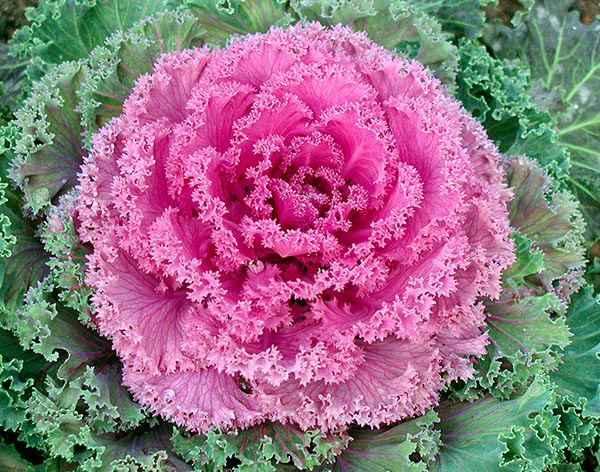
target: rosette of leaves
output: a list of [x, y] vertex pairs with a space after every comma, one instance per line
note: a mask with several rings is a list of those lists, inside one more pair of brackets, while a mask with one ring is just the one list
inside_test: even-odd
[[[6, 76], [11, 92], [0, 134], [2, 166], [0, 345], [0, 462], [16, 470], [405, 470], [576, 470], [593, 466], [598, 458], [600, 326], [596, 296], [583, 280], [585, 220], [568, 186], [594, 182], [587, 160], [599, 144], [591, 115], [582, 114], [577, 131], [564, 124], [568, 113], [584, 113], [570, 103], [599, 75], [594, 63], [570, 68], [566, 60], [593, 58], [596, 19], [587, 27], [575, 22], [577, 14], [567, 12], [575, 2], [541, 2], [519, 16], [518, 32], [532, 38], [520, 47], [522, 65], [502, 61], [510, 47], [495, 48], [489, 25], [485, 37], [499, 57], [492, 57], [480, 43], [485, 29], [485, 7], [495, 2], [472, 0], [441, 2], [375, 1], [215, 1], [155, 2], [50, 0], [29, 13], [30, 24], [16, 34], [11, 47], [20, 62], [31, 60], [25, 76]], [[232, 36], [266, 31], [273, 25], [285, 26], [300, 20], [349, 25], [395, 53], [410, 55], [429, 67], [481, 123], [506, 157], [503, 170], [514, 195], [509, 211], [517, 260], [504, 274], [501, 298], [485, 302], [490, 340], [486, 354], [473, 360], [476, 375], [465, 382], [450, 384], [440, 405], [426, 414], [378, 429], [353, 428], [325, 433], [268, 422], [246, 429], [192, 434], [165, 421], [135, 403], [122, 385], [120, 364], [108, 341], [95, 331], [89, 288], [84, 283], [85, 262], [92, 249], [81, 242], [72, 217], [73, 193], [82, 159], [89, 152], [92, 133], [119, 114], [138, 77], [150, 73], [159, 54], [205, 45], [224, 45]], [[547, 42], [578, 37], [588, 52], [563, 58], [560, 47], [549, 48]], [[567, 19], [561, 34], [535, 36], [536, 27], [556, 17]], [[537, 48], [544, 48], [552, 74], [544, 78], [549, 85], [540, 94]], [[558, 107], [553, 85], [569, 69], [573, 74]], [[578, 171], [571, 173], [568, 151]], [[588, 205], [585, 216], [593, 216], [593, 205]]]

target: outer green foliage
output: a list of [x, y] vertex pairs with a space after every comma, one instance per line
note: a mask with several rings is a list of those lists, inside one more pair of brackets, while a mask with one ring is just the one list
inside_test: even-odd
[[[0, 434], [8, 433], [0, 443], [0, 465], [18, 470], [149, 471], [227, 470], [414, 471], [579, 471], [600, 458], [597, 433], [600, 429], [600, 339], [599, 308], [591, 288], [581, 287], [583, 222], [575, 199], [564, 188], [569, 181], [588, 202], [586, 215], [596, 221], [600, 191], [597, 183], [599, 143], [598, 98], [600, 63], [598, 20], [588, 26], [579, 23], [576, 14], [567, 12], [573, 1], [522, 2], [527, 9], [515, 18], [516, 29], [484, 25], [484, 9], [497, 3], [493, 0], [406, 1], [400, 0], [267, 0], [173, 0], [165, 2], [122, 0], [41, 0], [39, 9], [30, 12], [31, 24], [17, 34], [11, 48], [20, 58], [7, 60], [6, 47], [0, 44], [0, 159], [0, 178], [7, 182], [7, 170], [22, 190], [0, 183]], [[506, 160], [507, 183], [515, 194], [510, 210], [518, 261], [504, 274], [504, 292], [499, 301], [485, 301], [491, 341], [486, 355], [474, 360], [475, 378], [444, 393], [445, 402], [433, 412], [377, 431], [357, 428], [331, 435], [270, 423], [235, 432], [210, 431], [206, 436], [192, 436], [157, 419], [134, 402], [121, 384], [120, 364], [107, 341], [94, 332], [88, 290], [83, 283], [87, 248], [79, 242], [70, 202], [76, 173], [93, 131], [118, 114], [138, 75], [150, 72], [159, 53], [196, 46], [225, 43], [232, 35], [266, 30], [273, 24], [284, 26], [299, 19], [348, 24], [391, 49], [417, 57], [448, 83], [467, 109], [478, 117], [503, 153], [517, 156]], [[498, 56], [494, 59], [479, 42], [485, 28], [487, 43]], [[44, 464], [33, 464], [27, 457], [36, 449]], [[573, 174], [563, 144], [572, 154]], [[500, 61], [507, 57], [521, 60], [520, 64]]]
[[497, 302], [490, 302], [487, 306], [489, 314], [488, 324], [489, 334], [494, 341], [488, 347], [489, 359], [484, 359], [480, 366], [492, 359], [491, 365], [498, 364], [497, 369], [490, 369], [487, 373], [488, 378], [495, 373], [498, 377], [490, 387], [493, 392], [503, 396], [512, 394], [515, 388], [530, 381], [530, 377], [543, 368], [554, 368], [558, 361], [558, 353], [569, 344], [571, 335], [563, 317], [552, 318], [561, 312], [560, 300], [550, 293], [540, 297], [529, 297], [513, 300], [506, 297]]
[[554, 176], [563, 178], [568, 174], [569, 164], [565, 151], [557, 145], [556, 134], [553, 129], [550, 116], [537, 108], [532, 97], [528, 93], [530, 85], [529, 77], [526, 71], [513, 64], [505, 63], [491, 57], [484, 47], [469, 41], [461, 41], [459, 48], [459, 64], [457, 82], [458, 86], [457, 95], [465, 107], [484, 124], [489, 136], [495, 141], [501, 151], [508, 155], [521, 154], [535, 159]]
[[274, 472], [281, 469], [282, 464], [289, 464], [291, 470], [302, 469], [311, 469], [325, 462], [329, 464], [346, 447], [350, 438], [345, 434], [332, 434], [328, 435], [315, 431], [303, 432], [291, 425], [284, 426], [276, 423], [266, 423], [245, 430], [225, 433], [213, 430], [205, 436], [190, 437], [185, 432], [177, 431], [174, 437], [175, 451], [181, 453], [183, 457], [193, 463], [195, 470], [223, 470], [231, 462], [238, 462], [237, 471], [244, 472], [256, 471], [265, 472]]
[[590, 451], [590, 447], [593, 447], [598, 435], [598, 422], [583, 415], [581, 406], [574, 404], [567, 399], [562, 398], [553, 410], [553, 414], [558, 418], [558, 429], [555, 433], [565, 439], [564, 440], [565, 447], [561, 452], [558, 458], [556, 469], [561, 470], [560, 467], [564, 467], [564, 470], [580, 470], [586, 467], [590, 468], [586, 462], [589, 461]]
[[[432, 471], [476, 470], [489, 471], [498, 470], [498, 464], [506, 465], [501, 470], [519, 471], [566, 470], [582, 470], [581, 465], [586, 459], [598, 433], [600, 415], [598, 390], [600, 339], [599, 305], [589, 286], [574, 295], [566, 318], [574, 335], [571, 344], [567, 347], [558, 368], [547, 376], [542, 374], [523, 392], [517, 392], [508, 400], [503, 401], [492, 398], [485, 398], [470, 404], [458, 403], [442, 405], [438, 409], [442, 434], [439, 459], [431, 467]], [[543, 342], [548, 342], [548, 337], [544, 336]], [[492, 334], [500, 343], [500, 339]]]
[[[4, 330], [0, 330], [0, 419], [0, 427], [18, 432], [21, 440], [29, 446], [39, 448], [53, 456], [61, 458], [65, 466], [77, 462], [83, 471], [110, 470], [190, 470], [187, 466], [170, 451], [171, 427], [164, 425], [139, 425], [144, 416], [139, 407], [131, 401], [121, 385], [118, 363], [110, 352], [106, 355], [107, 343], [85, 329], [74, 319], [68, 322], [46, 307], [50, 319], [47, 331], [61, 340], [54, 344], [47, 336], [37, 345], [69, 350], [68, 362], [62, 363], [62, 356], [57, 356], [58, 352], [37, 348], [55, 362], [50, 362], [30, 351], [21, 349], [16, 338]], [[44, 326], [38, 325], [33, 331], [42, 332]], [[55, 470], [72, 470], [57, 465]], [[45, 307], [38, 304], [38, 308], [41, 313]], [[62, 324], [63, 334], [56, 324]]]
[[562, 438], [554, 434], [558, 426], [558, 420], [549, 407], [554, 404], [555, 395], [549, 382], [542, 378], [532, 383], [524, 393], [512, 400], [503, 401], [492, 398], [486, 398], [470, 404], [463, 403], [442, 405], [438, 409], [441, 420], [441, 452], [437, 460], [431, 467], [431, 472], [469, 470], [487, 472], [502, 470], [511, 471], [541, 471], [554, 460], [561, 445]]
[[[43, 250], [43, 246], [35, 234], [36, 225], [40, 222], [23, 217], [21, 207], [22, 203], [16, 191], [5, 189], [4, 203], [0, 204], [0, 221], [4, 229], [4, 234], [1, 238], [3, 249], [3, 257], [0, 261], [0, 274], [2, 281], [0, 288], [0, 326], [13, 328], [14, 324], [14, 314], [22, 304], [26, 291], [33, 286], [47, 274], [48, 269], [46, 265], [49, 256]], [[10, 228], [7, 227], [10, 220]]]
[[10, 118], [11, 111], [18, 103], [21, 94], [20, 92], [24, 77], [23, 74], [27, 61], [18, 61], [14, 58], [9, 56], [9, 48], [5, 43], [0, 43], [0, 113], [4, 120]]
[[94, 131], [122, 112], [122, 104], [131, 91], [137, 78], [142, 74], [151, 73], [155, 59], [161, 54], [193, 47], [201, 47], [204, 41], [204, 31], [196, 18], [189, 14], [163, 12], [140, 22], [126, 32], [119, 32], [108, 39], [105, 47], [96, 48], [90, 56], [88, 68], [95, 72], [87, 76], [79, 91], [81, 102], [78, 106], [82, 114], [82, 119], [86, 132]]
[[9, 213], [6, 205], [8, 201], [5, 195], [7, 184], [5, 183], [0, 183], [0, 206], [3, 210], [0, 216], [0, 257], [6, 257], [11, 255], [11, 251], [10, 249], [17, 241], [15, 236], [10, 234], [9, 227], [10, 229], [11, 223], [10, 216], [5, 213]]
[[460, 36], [464, 35], [469, 38], [475, 38], [480, 37], [484, 28], [486, 18], [485, 7], [497, 4], [497, 0], [420, 0], [421, 7], [428, 13], [434, 15], [445, 29]]
[[18, 345], [18, 339], [7, 330], [0, 329], [0, 427], [7, 430], [17, 431], [22, 426], [26, 416], [27, 400], [34, 384], [39, 384], [43, 377], [43, 368], [47, 365], [40, 357], [29, 351], [25, 351]]
[[191, 11], [197, 18], [198, 22], [207, 32], [207, 37], [210, 42], [221, 43], [226, 42], [232, 35], [256, 32], [265, 32], [273, 25], [286, 26], [295, 20], [287, 7], [287, 1], [283, 0], [217, 0], [213, 1], [201, 0], [184, 0], [185, 7]]
[[600, 370], [600, 306], [597, 300], [593, 295], [590, 287], [587, 287], [574, 296], [567, 315], [567, 319], [574, 335], [573, 341], [567, 348], [562, 362], [557, 371], [550, 374], [550, 378], [556, 383], [560, 392], [576, 405], [583, 401], [584, 407], [583, 411], [584, 415], [600, 419]]
[[571, 152], [573, 168], [571, 183], [586, 204], [584, 208], [590, 223], [591, 236], [595, 238], [599, 236], [597, 209], [600, 202], [600, 180], [598, 176], [600, 165], [600, 99], [597, 92], [600, 88], [600, 20], [596, 19], [589, 25], [582, 24], [571, 0], [545, 0], [535, 4], [528, 15], [519, 20], [516, 29], [497, 28], [488, 32], [488, 42], [501, 57], [518, 58], [530, 71], [534, 87], [533, 95], [537, 102], [548, 107], [558, 132], [559, 142]]
[[97, 470], [115, 472], [144, 471], [178, 472], [191, 471], [190, 467], [171, 451], [171, 428], [167, 425], [159, 425], [140, 433], [131, 433], [116, 441], [112, 437], [98, 438], [98, 444], [104, 444], [102, 452], [88, 468], [88, 470]]
[[438, 451], [440, 433], [435, 428], [435, 424], [440, 420], [434, 411], [430, 411], [421, 417], [400, 424], [390, 428], [384, 428], [380, 431], [374, 432], [370, 430], [351, 430], [352, 441], [329, 470], [336, 471], [361, 471], [366, 470], [370, 472], [403, 471], [426, 471], [428, 463], [433, 460]]
[[14, 163], [14, 179], [24, 192], [26, 205], [35, 215], [76, 183], [76, 174], [81, 163], [84, 152], [80, 140], [82, 130], [80, 123], [79, 114], [75, 111], [78, 101], [76, 94], [85, 72], [77, 63], [65, 63], [55, 70], [41, 82], [37, 84], [24, 106], [17, 113], [17, 123], [19, 131], [15, 150], [18, 156]]
[[14, 37], [14, 49], [20, 56], [33, 58], [29, 75], [36, 76], [42, 73], [50, 66], [67, 61], [87, 58], [95, 47], [102, 44], [105, 38], [118, 31], [125, 31], [138, 21], [165, 9], [163, 1], [105, 0], [40, 0], [38, 8], [29, 12], [30, 25], [18, 31]]

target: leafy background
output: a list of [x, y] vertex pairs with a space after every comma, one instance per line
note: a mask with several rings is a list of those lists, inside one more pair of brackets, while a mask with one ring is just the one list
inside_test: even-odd
[[[231, 0], [227, 1], [183, 0], [40, 0], [38, 9], [22, 13], [33, 1], [0, 1], [0, 37], [10, 42], [0, 42], [0, 177], [3, 182], [0, 215], [0, 471], [148, 471], [229, 470], [252, 471], [292, 470], [339, 471], [564, 471], [597, 470], [600, 457], [600, 319], [597, 298], [600, 287], [600, 47], [599, 2], [576, 0], [433, 0]], [[509, 209], [518, 259], [505, 275], [501, 300], [486, 301], [491, 342], [486, 355], [473, 361], [478, 374], [469, 382], [455, 383], [442, 396], [441, 405], [422, 416], [376, 430], [356, 428], [327, 434], [269, 423], [246, 430], [191, 435], [139, 407], [120, 384], [120, 365], [107, 340], [95, 333], [82, 273], [88, 248], [78, 242], [70, 211], [77, 170], [92, 133], [117, 113], [139, 74], [150, 72], [158, 53], [206, 44], [222, 46], [230, 35], [265, 30], [272, 24], [284, 26], [298, 20], [342, 23], [364, 30], [383, 46], [424, 62], [483, 125], [505, 156], [506, 180], [516, 194]]]

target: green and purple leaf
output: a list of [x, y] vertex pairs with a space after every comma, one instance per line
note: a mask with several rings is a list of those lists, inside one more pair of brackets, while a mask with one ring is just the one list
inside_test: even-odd
[[82, 130], [79, 114], [75, 111], [79, 102], [77, 94], [85, 73], [82, 67], [75, 63], [65, 63], [51, 73], [35, 86], [31, 96], [27, 100], [25, 106], [17, 112], [17, 125], [20, 131], [15, 147], [17, 157], [13, 165], [12, 177], [23, 191], [26, 208], [36, 215], [53, 203], [57, 203], [57, 198], [76, 184], [76, 176], [85, 153], [81, 141]]
[[566, 349], [561, 364], [555, 372], [550, 373], [550, 379], [557, 385], [560, 392], [567, 397], [575, 404], [584, 401], [583, 415], [592, 416], [596, 419], [600, 418], [600, 306], [591, 288], [587, 286], [572, 297], [572, 302], [567, 313], [567, 320], [574, 335], [572, 342]]
[[266, 32], [272, 25], [285, 26], [291, 24], [294, 20], [287, 7], [288, 2], [284, 0], [184, 0], [184, 7], [197, 17], [198, 24], [206, 30], [207, 42], [215, 44], [224, 44], [231, 36], [258, 32]]
[[144, 19], [126, 32], [119, 32], [108, 39], [105, 47], [95, 49], [89, 57], [88, 67], [95, 72], [88, 75], [80, 90], [81, 102], [79, 108], [82, 114], [82, 120], [87, 132], [94, 132], [112, 118], [121, 114], [124, 100], [129, 96], [138, 77], [151, 73], [156, 60], [161, 54], [201, 46], [204, 41], [204, 31], [198, 21], [192, 15], [170, 12], [166, 12]]

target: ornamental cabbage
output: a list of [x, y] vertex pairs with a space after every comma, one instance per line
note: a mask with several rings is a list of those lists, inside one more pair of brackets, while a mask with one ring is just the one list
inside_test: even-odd
[[[598, 157], [600, 138], [600, 23], [594, 3], [563, 0], [512, 2], [489, 0], [29, 0], [13, 4], [37, 3], [7, 45], [0, 39], [0, 470], [188, 472], [311, 470], [315, 472], [504, 470], [513, 472], [594, 469], [600, 456], [600, 273]], [[0, 9], [0, 36], [9, 38], [11, 25]]]
[[506, 206], [511, 194], [502, 182], [498, 152], [481, 127], [420, 63], [400, 58], [346, 27], [326, 28], [315, 23], [235, 39], [224, 49], [197, 48], [160, 56], [151, 75], [140, 76], [120, 115], [99, 130], [82, 168], [76, 208], [81, 240], [92, 245], [86, 282], [94, 288], [95, 321], [102, 334], [109, 336], [124, 365], [123, 380], [138, 402], [192, 430], [206, 432], [211, 426], [244, 428], [267, 419], [327, 431], [354, 423], [376, 427], [424, 412], [438, 401], [438, 392], [451, 381], [471, 377], [470, 357], [484, 354], [487, 341], [483, 298], [498, 299], [501, 289], [501, 274], [514, 260]]

